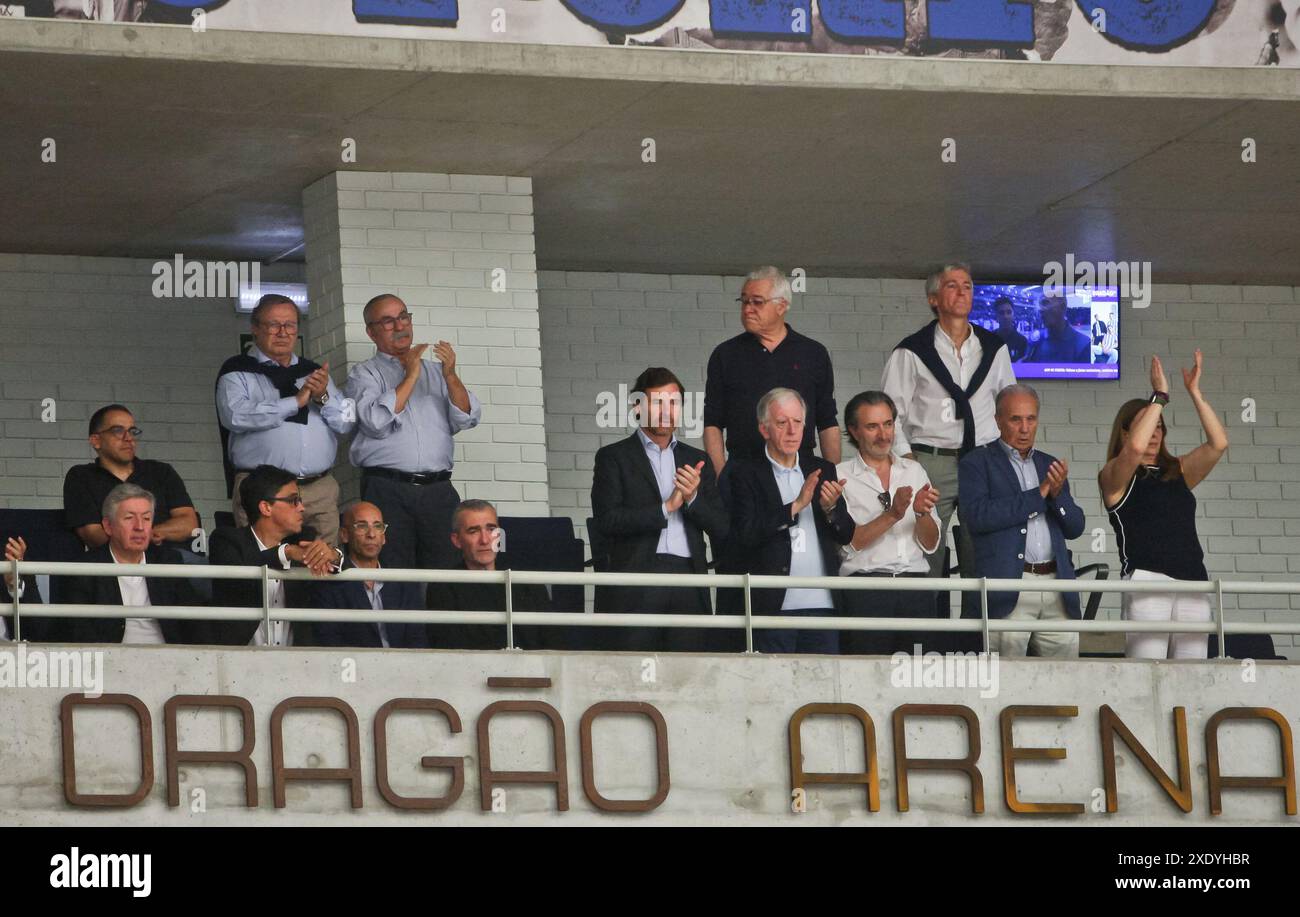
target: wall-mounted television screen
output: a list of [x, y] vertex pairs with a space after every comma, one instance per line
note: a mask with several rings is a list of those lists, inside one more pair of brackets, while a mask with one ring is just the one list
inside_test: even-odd
[[1056, 379], [1115, 380], [1119, 378], [1119, 331], [1120, 297], [1118, 287], [1065, 287], [1058, 291], [1045, 291], [1043, 284], [995, 283], [975, 285], [970, 321], [1002, 337], [1007, 344], [1015, 373], [1018, 379]]

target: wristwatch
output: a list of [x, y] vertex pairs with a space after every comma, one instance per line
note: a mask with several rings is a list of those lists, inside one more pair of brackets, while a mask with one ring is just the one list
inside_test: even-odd
[[323, 406], [327, 404], [329, 400], [329, 396], [328, 392], [324, 392], [317, 398], [313, 399], [318, 406]]
[[1164, 406], [1168, 404], [1170, 399], [1168, 392], [1153, 391], [1149, 403]]

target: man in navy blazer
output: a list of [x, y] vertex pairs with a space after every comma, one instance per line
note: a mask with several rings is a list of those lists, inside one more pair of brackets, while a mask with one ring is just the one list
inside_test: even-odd
[[[854, 528], [833, 463], [800, 451], [807, 409], [801, 395], [793, 389], [775, 388], [760, 398], [757, 410], [759, 431], [766, 444], [762, 458], [736, 458], [732, 473], [732, 537], [742, 550], [749, 574], [818, 577], [838, 575], [840, 545], [850, 542]], [[839, 595], [823, 589], [764, 589], [751, 591], [753, 614], [805, 617], [831, 617], [838, 613]], [[758, 629], [753, 642], [760, 653], [839, 653], [838, 630]]]
[[[1069, 465], [1033, 448], [1038, 426], [1039, 396], [1030, 386], [1015, 383], [1004, 388], [996, 395], [995, 418], [1002, 438], [970, 451], [959, 463], [959, 519], [974, 538], [977, 576], [1006, 579], [1075, 579], [1066, 541], [1080, 536], [1086, 527], [1084, 513], [1071, 497], [1067, 481]], [[1081, 617], [1078, 593], [1031, 592], [988, 592], [989, 617], [1028, 620], [1062, 620]], [[1030, 649], [1034, 655], [1073, 659], [1078, 655], [1078, 633], [1052, 633], [1040, 631], [994, 633], [991, 648], [1006, 656], [1025, 656]], [[963, 617], [980, 617], [978, 592], [963, 593]]]
[[[343, 581], [322, 580], [312, 583], [311, 597], [312, 607], [326, 609], [363, 609], [376, 611], [424, 610], [424, 584], [415, 582]], [[383, 622], [317, 623], [313, 631], [316, 645], [367, 648], [427, 648], [426, 625]], [[369, 502], [359, 502], [348, 508], [343, 515], [340, 536], [346, 555], [342, 570], [380, 568], [379, 555], [385, 543], [387, 526], [378, 507]]]

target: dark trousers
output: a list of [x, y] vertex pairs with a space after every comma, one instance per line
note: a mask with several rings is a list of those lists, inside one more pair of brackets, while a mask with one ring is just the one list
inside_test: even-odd
[[376, 505], [380, 510], [388, 526], [385, 545], [380, 556], [381, 566], [398, 568], [445, 569], [454, 566], [461, 556], [450, 541], [452, 515], [461, 498], [450, 481], [419, 485], [368, 475], [362, 470], [361, 499]]
[[[708, 652], [710, 631], [694, 628], [620, 627], [602, 629], [610, 635], [600, 642], [605, 647], [618, 651], [647, 652]], [[660, 614], [710, 614], [706, 589], [693, 587], [655, 587], [645, 588], [625, 587], [620, 590], [625, 597], [621, 610], [631, 613]], [[689, 559], [667, 554], [656, 554], [650, 573], [690, 574], [694, 572]]]
[[[888, 618], [933, 618], [936, 600], [934, 591], [868, 591], [844, 590], [845, 616]], [[945, 635], [932, 632], [910, 631], [855, 631], [841, 631], [841, 652], [846, 655], [891, 655], [896, 652], [914, 653], [915, 646]], [[892, 578], [889, 573], [856, 573], [852, 576], [862, 576]], [[929, 573], [903, 573], [900, 577], [925, 578]]]
[[[754, 647], [759, 653], [806, 654], [825, 654], [834, 655], [839, 653], [839, 632], [834, 630], [754, 629]], [[817, 609], [801, 609], [775, 612], [779, 615], [806, 617], [835, 617], [837, 612], [832, 608]]]

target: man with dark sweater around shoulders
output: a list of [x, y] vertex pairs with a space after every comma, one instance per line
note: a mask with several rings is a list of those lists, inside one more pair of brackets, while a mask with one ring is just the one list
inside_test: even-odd
[[[295, 564], [307, 567], [317, 576], [324, 576], [341, 566], [342, 554], [315, 536], [315, 532], [304, 527], [304, 507], [296, 475], [268, 464], [255, 468], [241, 483], [240, 499], [252, 526], [216, 528], [209, 540], [209, 556], [211, 565], [264, 566], [285, 571]], [[226, 621], [219, 629], [220, 643], [228, 645], [293, 646], [295, 629], [286, 621], [272, 620], [269, 634], [264, 621]], [[213, 604], [222, 607], [262, 607], [262, 585], [256, 580], [213, 579]], [[270, 580], [270, 604], [272, 608], [306, 607], [306, 583]]]
[[[122, 483], [110, 491], [103, 504], [101, 524], [109, 540], [88, 552], [83, 561], [89, 563], [145, 565], [184, 563], [177, 551], [154, 543], [152, 526], [154, 499], [151, 493], [134, 484]], [[65, 604], [114, 605], [144, 609], [154, 606], [196, 606], [204, 604], [192, 581], [182, 578], [159, 578], [134, 576], [71, 576], [64, 581], [61, 601]], [[153, 644], [201, 644], [213, 642], [210, 622], [152, 618], [146, 612], [134, 617], [76, 619], [72, 628], [78, 642], [146, 645]]]
[[[311, 607], [323, 609], [368, 609], [376, 612], [424, 609], [424, 589], [421, 583], [369, 580], [363, 582], [324, 580], [310, 584]], [[314, 644], [320, 646], [375, 648], [423, 648], [427, 646], [424, 624], [378, 621], [374, 623], [356, 622], [320, 622], [314, 626]], [[345, 510], [340, 531], [345, 553], [343, 569], [380, 569], [379, 555], [385, 543], [387, 526], [378, 507], [368, 502], [357, 502]]]
[[[594, 522], [605, 540], [610, 572], [706, 574], [708, 567], [704, 535], [707, 531], [715, 552], [726, 537], [730, 522], [718, 491], [713, 468], [704, 452], [679, 441], [675, 436], [684, 390], [677, 376], [663, 366], [644, 370], [632, 385], [637, 404], [639, 428], [629, 437], [601, 448], [595, 455], [591, 499]], [[711, 608], [707, 587], [610, 587], [608, 607], [599, 610], [625, 613], [710, 614]], [[633, 651], [705, 651], [715, 648], [700, 629], [627, 627], [602, 642], [612, 648]]]
[[98, 548], [109, 541], [101, 522], [103, 502], [110, 492], [122, 482], [137, 485], [153, 495], [155, 503], [151, 542], [185, 549], [199, 526], [198, 516], [183, 482], [172, 466], [164, 462], [137, 458], [137, 443], [142, 433], [129, 409], [119, 404], [110, 404], [95, 411], [89, 421], [89, 442], [97, 457], [94, 462], [75, 466], [68, 471], [64, 479], [63, 496], [66, 523], [89, 549]]
[[[943, 545], [959, 498], [958, 460], [976, 447], [998, 439], [993, 398], [998, 391], [1016, 381], [1005, 342], [998, 335], [969, 322], [974, 288], [969, 265], [951, 261], [929, 275], [926, 282], [927, 301], [936, 319], [899, 343], [886, 361], [881, 386], [897, 407], [894, 453], [920, 463], [933, 487], [941, 494], [937, 508], [942, 525], [940, 548], [929, 558], [932, 577], [945, 577]], [[973, 547], [968, 533], [962, 528], [956, 545], [958, 562], [963, 576], [973, 576]]]
[[[505, 548], [508, 544], [495, 507], [486, 500], [469, 499], [460, 502], [453, 512], [451, 542], [462, 558], [453, 569], [492, 571], [508, 569], [510, 564]], [[427, 592], [427, 607], [431, 610], [505, 612], [505, 587], [497, 583], [453, 583], [430, 583]], [[507, 647], [505, 625], [450, 624], [430, 624], [427, 628], [428, 646], [439, 649], [501, 650]], [[544, 612], [553, 610], [546, 588], [539, 584], [512, 584], [512, 611]], [[513, 629], [515, 646], [522, 649], [560, 648], [553, 627], [521, 626], [516, 624]]]

